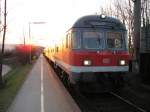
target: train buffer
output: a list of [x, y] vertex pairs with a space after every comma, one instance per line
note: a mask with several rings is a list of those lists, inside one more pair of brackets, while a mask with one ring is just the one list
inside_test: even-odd
[[47, 62], [43, 56], [40, 56], [40, 57], [35, 64], [33, 68], [30, 72], [26, 80], [22, 86], [13, 102], [10, 106], [8, 110], [8, 112], [80, 112], [80, 109], [67, 91], [56, 75], [50, 67]]

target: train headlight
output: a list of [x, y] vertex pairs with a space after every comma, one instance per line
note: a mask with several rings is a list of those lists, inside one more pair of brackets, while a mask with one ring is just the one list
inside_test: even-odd
[[126, 62], [125, 60], [120, 60], [119, 64], [123, 66], [127, 63]]
[[91, 60], [84, 60], [83, 64], [86, 66], [90, 66], [92, 64]]
[[102, 18], [103, 19], [107, 18], [106, 17], [106, 15], [103, 14], [99, 16]]

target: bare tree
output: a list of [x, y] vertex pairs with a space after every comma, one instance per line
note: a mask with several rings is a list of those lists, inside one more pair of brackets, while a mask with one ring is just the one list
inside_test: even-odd
[[2, 20], [1, 22], [2, 14], [1, 16], [2, 8], [1, 10], [2, 6], [1, 8], [2, 1], [0, 0], [0, 37], [1, 35], [2, 27], [1, 26]]
[[149, 40], [148, 35], [149, 37], [148, 33], [150, 29], [150, 1], [148, 0], [142, 0], [141, 3], [141, 11], [142, 15], [141, 13], [142, 28], [142, 37], [143, 35], [141, 44], [142, 52], [148, 52], [146, 51], [150, 50], [150, 44], [149, 46], [150, 42], [150, 38]]
[[100, 12], [106, 15], [114, 17], [119, 19], [126, 25], [128, 32], [128, 38], [129, 46], [128, 46], [130, 50], [130, 53], [133, 54], [133, 29], [134, 31], [133, 26], [133, 2], [130, 2], [133, 0], [123, 0], [125, 1], [119, 0], [114, 0], [114, 1], [113, 5], [110, 6], [106, 8], [101, 8], [101, 11]]
[[142, 6], [142, 12], [141, 10], [142, 14], [142, 26], [147, 25], [145, 24], [150, 24], [150, 1], [148, 0], [142, 0], [142, 4], [141, 2]]

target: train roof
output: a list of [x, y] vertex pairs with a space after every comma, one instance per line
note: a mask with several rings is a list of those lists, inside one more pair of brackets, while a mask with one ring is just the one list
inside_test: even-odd
[[126, 28], [124, 24], [119, 20], [112, 17], [105, 16], [101, 15], [87, 15], [89, 16], [84, 16], [80, 18], [73, 24], [72, 28], [88, 28], [93, 27], [108, 28], [114, 28], [120, 30], [118, 29], [122, 30], [126, 30]]

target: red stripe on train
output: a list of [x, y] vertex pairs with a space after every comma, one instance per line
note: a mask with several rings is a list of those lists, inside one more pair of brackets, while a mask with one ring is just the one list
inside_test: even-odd
[[127, 63], [128, 65], [129, 57], [129, 53], [125, 51], [120, 51], [113, 53], [115, 52], [107, 51], [95, 52], [85, 51], [79, 52], [75, 51], [75, 52], [73, 51], [71, 52], [67, 52], [67, 54], [65, 53], [60, 55], [61, 54], [57, 54], [60, 56], [59, 57], [55, 56], [59, 59], [65, 62], [66, 63], [67, 63], [74, 66], [83, 66], [83, 61], [86, 60], [90, 60], [92, 61], [92, 65], [90, 66], [117, 66], [120, 59], [121, 60], [125, 60]]

